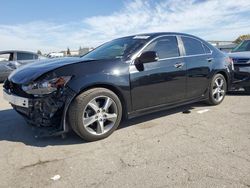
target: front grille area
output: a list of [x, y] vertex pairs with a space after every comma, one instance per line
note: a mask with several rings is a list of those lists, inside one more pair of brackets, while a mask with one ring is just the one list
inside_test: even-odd
[[71, 89], [67, 87], [60, 89], [56, 92], [49, 95], [46, 95], [38, 97], [33, 96], [26, 93], [22, 90], [21, 85], [17, 84], [14, 83], [8, 80], [6, 80], [4, 84], [4, 88], [12, 94], [15, 95], [29, 99], [29, 107], [27, 108], [12, 105], [14, 109], [26, 119], [26, 121], [33, 125], [40, 127], [57, 127], [61, 125], [61, 121], [65, 105], [65, 100], [66, 102], [69, 98], [71, 100], [75, 95], [75, 94]]

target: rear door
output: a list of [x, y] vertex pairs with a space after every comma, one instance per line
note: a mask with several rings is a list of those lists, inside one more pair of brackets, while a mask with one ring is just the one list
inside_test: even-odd
[[209, 76], [212, 69], [211, 68], [213, 62], [212, 53], [210, 49], [201, 41], [195, 38], [184, 36], [181, 37], [184, 48], [184, 62], [186, 63], [187, 71], [187, 99], [191, 99], [201, 97], [206, 91], [209, 85]]
[[158, 38], [153, 41], [144, 49], [142, 53], [146, 51], [155, 51], [160, 60], [152, 62], [143, 64], [143, 69], [139, 70], [135, 65], [130, 65], [131, 96], [132, 96], [133, 109], [136, 110], [142, 109], [150, 107], [178, 102], [184, 100], [186, 92], [186, 66], [183, 59], [180, 55], [180, 52], [176, 36], [163, 36]]

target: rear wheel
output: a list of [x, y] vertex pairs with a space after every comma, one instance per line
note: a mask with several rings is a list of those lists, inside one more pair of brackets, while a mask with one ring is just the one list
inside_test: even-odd
[[68, 117], [69, 115], [69, 121], [72, 128], [80, 137], [87, 141], [94, 141], [102, 139], [107, 137], [114, 132], [114, 130], [118, 127], [121, 120], [122, 114], [122, 106], [120, 101], [116, 94], [109, 90], [104, 88], [95, 88], [86, 91], [79, 95], [73, 102], [70, 107]]
[[224, 76], [221, 74], [216, 74], [212, 79], [209, 90], [209, 99], [206, 101], [211, 105], [217, 105], [221, 103], [224, 100], [227, 89], [227, 83]]

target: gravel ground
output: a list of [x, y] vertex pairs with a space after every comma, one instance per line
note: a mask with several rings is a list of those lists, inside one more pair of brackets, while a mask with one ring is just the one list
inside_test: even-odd
[[[202, 103], [197, 103], [192, 105], [156, 113], [131, 120], [122, 123], [121, 127], [108, 138], [97, 142], [86, 143], [73, 133], [68, 134], [67, 138], [55, 137], [39, 139], [34, 138], [34, 129], [26, 124], [24, 120], [13, 110], [9, 104], [2, 99], [2, 85], [0, 88], [0, 187], [85, 187], [195, 187], [250, 187], [250, 96], [242, 92], [229, 94], [220, 106], [206, 106]], [[56, 175], [60, 175], [59, 180], [50, 180]]]

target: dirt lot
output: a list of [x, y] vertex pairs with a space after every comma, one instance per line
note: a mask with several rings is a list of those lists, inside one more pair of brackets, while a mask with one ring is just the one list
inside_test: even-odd
[[[69, 134], [67, 138], [56, 137], [43, 139], [34, 138], [34, 129], [26, 125], [24, 121], [2, 98], [2, 86], [0, 86], [0, 183], [0, 187], [116, 187], [243, 187], [250, 187], [250, 96], [243, 93], [233, 93], [226, 97], [225, 101], [220, 106], [208, 107], [201, 103], [149, 115], [131, 120], [123, 123], [119, 130], [105, 140], [89, 143], [85, 143], [73, 133]], [[60, 174], [60, 179], [55, 181], [49, 178]]]

